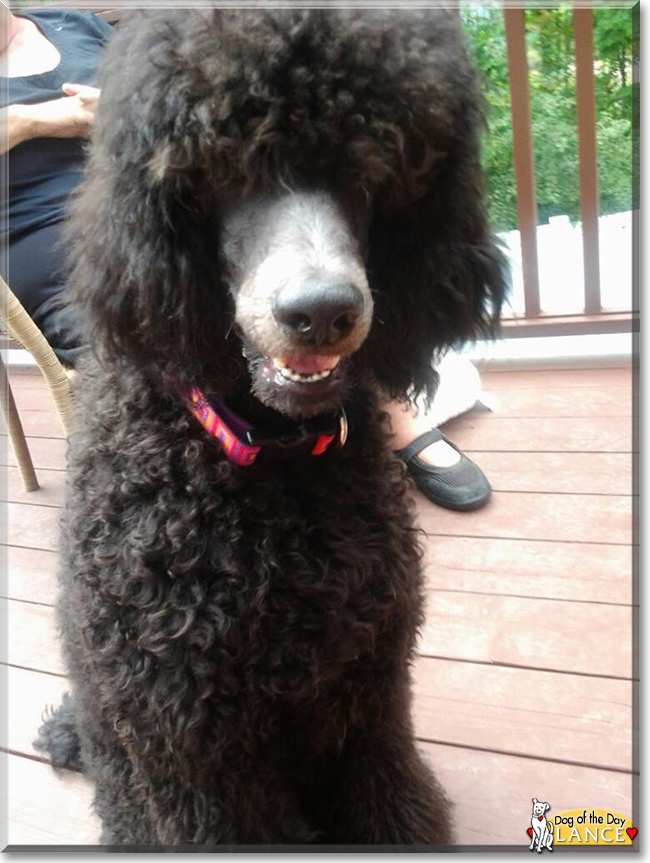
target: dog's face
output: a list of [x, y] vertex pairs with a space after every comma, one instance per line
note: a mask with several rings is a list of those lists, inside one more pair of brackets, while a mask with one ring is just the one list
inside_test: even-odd
[[129, 361], [144, 366], [160, 391], [176, 394], [196, 385], [227, 400], [249, 386], [260, 401], [291, 417], [310, 416], [336, 408], [356, 381], [377, 383], [387, 395], [403, 399], [435, 387], [435, 354], [493, 330], [506, 285], [504, 261], [484, 218], [478, 140], [480, 113], [476, 84], [455, 18], [444, 10], [285, 9], [280, 11], [211, 9], [134, 11], [135, 22], [124, 22], [113, 37], [99, 82], [102, 92], [93, 129], [92, 151], [70, 234], [77, 240], [74, 282], [89, 323], [89, 338], [105, 363]]
[[259, 400], [289, 416], [311, 416], [334, 409], [341, 401], [347, 389], [353, 357], [371, 331], [373, 303], [364, 264], [365, 233], [368, 207], [363, 201], [335, 194], [330, 190], [306, 190], [254, 196], [233, 206], [223, 215], [221, 235], [223, 266], [235, 306], [235, 327], [252, 381], [252, 390]]
[[550, 808], [549, 804], [544, 802], [539, 802], [534, 797], [533, 802], [533, 817], [539, 817], [544, 815], [546, 811]]

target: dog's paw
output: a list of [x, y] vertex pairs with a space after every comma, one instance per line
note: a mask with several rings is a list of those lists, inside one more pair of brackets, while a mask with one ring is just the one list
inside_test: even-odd
[[81, 770], [80, 746], [74, 718], [72, 700], [69, 693], [65, 693], [61, 705], [55, 708], [46, 708], [43, 717], [43, 724], [39, 727], [38, 738], [33, 742], [34, 748], [48, 755], [53, 768], [58, 769], [64, 768]]

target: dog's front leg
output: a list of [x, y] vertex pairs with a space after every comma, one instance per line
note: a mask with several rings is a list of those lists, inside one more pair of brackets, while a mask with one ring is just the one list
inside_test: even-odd
[[79, 715], [81, 754], [84, 771], [95, 784], [95, 791], [93, 807], [102, 822], [101, 844], [108, 846], [136, 846], [157, 844], [157, 837], [151, 819], [146, 799], [142, 792], [133, 763], [117, 735], [113, 725], [86, 712]]
[[314, 841], [316, 834], [299, 811], [296, 797], [284, 784], [280, 775], [264, 761], [248, 763], [245, 758], [225, 759], [213, 769], [204, 770], [200, 754], [193, 764], [174, 763], [173, 758], [159, 760], [141, 779], [147, 783], [148, 808], [158, 837], [157, 842], [165, 846], [195, 845], [216, 846], [294, 844], [306, 844]]
[[549, 840], [549, 832], [547, 827], [540, 830], [540, 836], [537, 850], [541, 853], [544, 847], [547, 847]]
[[437, 780], [418, 752], [407, 721], [407, 728], [385, 726], [349, 737], [338, 759], [333, 760], [327, 781], [320, 791], [320, 821], [325, 824], [325, 842], [338, 844], [425, 845], [444, 845], [452, 843], [451, 806]]

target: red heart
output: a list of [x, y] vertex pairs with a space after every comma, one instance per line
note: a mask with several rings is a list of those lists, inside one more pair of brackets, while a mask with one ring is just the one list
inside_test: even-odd
[[538, 819], [539, 821], [543, 820], [543, 816], [539, 816]]
[[639, 830], [636, 828], [627, 828], [626, 831], [627, 835], [633, 840]]
[[528, 828], [527, 832], [529, 836], [531, 836], [532, 838], [533, 832], [532, 828]]

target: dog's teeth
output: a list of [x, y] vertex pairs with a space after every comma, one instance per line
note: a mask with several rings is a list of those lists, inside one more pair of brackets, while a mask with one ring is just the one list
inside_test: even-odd
[[275, 368], [284, 378], [295, 382], [308, 383], [322, 380], [330, 376], [340, 361], [340, 357], [334, 357], [332, 366], [319, 372], [315, 372], [310, 374], [298, 372], [287, 366], [283, 360], [276, 357], [272, 357], [272, 363]]
[[275, 367], [281, 374], [284, 378], [296, 382], [306, 383], [319, 381], [329, 377], [333, 369], [324, 370], [324, 371], [311, 374], [302, 374], [294, 371], [274, 359], [273, 363]]

